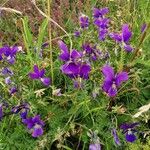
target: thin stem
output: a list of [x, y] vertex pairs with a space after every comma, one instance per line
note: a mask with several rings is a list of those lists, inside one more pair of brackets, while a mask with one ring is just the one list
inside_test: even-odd
[[139, 51], [140, 47], [144, 41], [145, 38], [147, 34], [147, 32], [150, 28], [150, 23], [148, 23], [146, 30], [145, 30], [140, 39], [140, 41], [134, 53], [132, 59], [131, 57], [131, 62], [135, 59]]
[[[51, 75], [52, 85], [53, 87], [54, 79], [53, 66], [53, 58], [52, 45], [51, 31], [51, 24], [49, 23], [48, 27], [49, 41], [50, 55], [50, 61], [51, 71]], [[50, 19], [51, 16], [51, 11], [50, 13], [51, 7], [51, 0], [47, 0], [47, 3], [48, 7], [47, 5], [48, 10], [47, 15]]]
[[0, 10], [3, 10], [8, 12], [15, 13], [22, 15], [22, 12], [19, 11], [15, 9], [3, 7], [0, 7]]

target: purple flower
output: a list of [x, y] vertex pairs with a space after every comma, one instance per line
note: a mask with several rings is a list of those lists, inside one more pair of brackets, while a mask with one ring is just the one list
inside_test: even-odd
[[60, 41], [58, 43], [61, 50], [61, 53], [59, 57], [61, 60], [65, 62], [66, 63], [62, 65], [61, 68], [62, 73], [63, 73], [70, 77], [71, 78], [76, 78], [80, 77], [78, 78], [88, 79], [89, 75], [89, 73], [91, 69], [90, 65], [84, 62], [83, 57], [83, 53], [79, 52], [78, 51], [74, 49], [70, 52], [69, 53], [67, 45], [64, 42]]
[[2, 71], [3, 76], [4, 75], [8, 75], [12, 76], [14, 74], [10, 69], [6, 67], [7, 68], [3, 68]]
[[45, 77], [45, 70], [44, 69], [40, 70], [37, 65], [34, 65], [34, 72], [29, 73], [29, 77], [32, 79], [36, 79], [41, 81], [45, 86], [49, 86], [51, 81], [50, 82], [50, 78]]
[[101, 53], [102, 54], [100, 50], [96, 48], [96, 45], [92, 46], [90, 44], [86, 43], [82, 45], [83, 53], [84, 55], [88, 55], [86, 56], [94, 61], [101, 57]]
[[91, 69], [90, 65], [86, 64], [82, 64], [78, 63], [80, 64], [76, 64], [73, 62], [68, 63], [64, 64], [61, 68], [62, 72], [67, 75], [71, 78], [75, 78], [79, 77], [84, 79], [88, 79], [89, 75], [89, 73]]
[[70, 54], [67, 46], [64, 42], [60, 40], [59, 42], [58, 40], [58, 44], [61, 51], [61, 55], [60, 53], [59, 58], [63, 61], [69, 61], [70, 58]]
[[16, 87], [11, 87], [10, 90], [10, 94], [13, 95], [18, 91]]
[[6, 77], [5, 80], [5, 84], [8, 84], [6, 85], [11, 84], [12, 81], [11, 81], [10, 77]]
[[27, 114], [29, 110], [29, 104], [27, 103], [23, 103], [19, 105], [12, 108], [12, 113], [16, 114], [20, 113], [21, 120], [22, 119], [26, 119], [27, 118]]
[[129, 29], [129, 28], [128, 24], [124, 24], [122, 27], [122, 38], [124, 39], [121, 39], [125, 42], [123, 43], [128, 43], [132, 35], [132, 33]]
[[106, 65], [102, 67], [102, 72], [105, 78], [103, 83], [102, 88], [110, 97], [112, 97], [116, 96], [117, 92], [117, 89], [121, 86], [122, 82], [123, 82], [128, 80], [128, 76], [127, 72], [122, 72], [115, 74], [113, 68], [111, 66], [107, 65]]
[[101, 150], [101, 148], [100, 144], [90, 144], [89, 146], [89, 150]]
[[112, 129], [112, 134], [114, 138], [115, 143], [120, 146], [121, 144], [118, 136], [117, 133], [116, 129]]
[[99, 36], [99, 40], [104, 41], [108, 33], [108, 28], [110, 20], [111, 19], [105, 18], [98, 18], [94, 20], [94, 24], [98, 27]]
[[75, 37], [80, 37], [80, 33], [81, 35], [80, 31], [75, 31], [74, 34]]
[[102, 29], [104, 29], [108, 28], [108, 27], [110, 20], [111, 19], [105, 18], [97, 18], [99, 19], [95, 19], [94, 24], [98, 27]]
[[117, 33], [111, 33], [109, 34], [110, 38], [111, 38], [116, 41], [116, 42], [121, 43], [123, 44], [123, 48], [128, 52], [130, 52], [134, 49], [129, 45], [129, 42], [132, 36], [132, 33], [129, 29], [129, 28], [128, 24], [123, 24], [122, 29], [122, 33], [121, 34]]
[[27, 124], [27, 128], [31, 131], [33, 137], [38, 137], [42, 135], [43, 134], [43, 130], [44, 122], [40, 119], [40, 115], [36, 115], [36, 116], [29, 118], [23, 120], [23, 122], [26, 126]]
[[61, 55], [60, 53], [59, 57], [61, 60], [66, 62], [71, 61], [77, 62], [82, 56], [82, 54], [78, 52], [78, 51], [74, 49], [70, 52], [69, 51], [67, 45], [62, 41], [58, 41], [58, 44], [61, 51]]
[[146, 30], [147, 24], [145, 22], [141, 27], [141, 31], [142, 33]]
[[95, 8], [93, 8], [93, 17], [96, 18], [102, 17], [106, 14], [109, 13], [109, 9], [106, 7], [101, 9]]
[[5, 46], [1, 48], [0, 51], [0, 60], [4, 59], [2, 57], [2, 55], [3, 53], [9, 63], [12, 64], [14, 64], [15, 60], [16, 54], [18, 51], [18, 47], [16, 46], [11, 47], [7, 46]]
[[99, 40], [104, 41], [107, 35], [108, 31], [109, 30], [103, 29], [101, 30], [100, 28], [99, 33]]
[[140, 124], [138, 123], [128, 123], [130, 124], [125, 123], [120, 126], [120, 127], [123, 131], [123, 132], [125, 135], [126, 141], [129, 142], [133, 142], [137, 139], [135, 135], [136, 132], [138, 132], [134, 129]]
[[79, 17], [79, 22], [82, 29], [88, 28], [89, 24], [89, 20], [88, 16], [87, 16], [83, 14]]

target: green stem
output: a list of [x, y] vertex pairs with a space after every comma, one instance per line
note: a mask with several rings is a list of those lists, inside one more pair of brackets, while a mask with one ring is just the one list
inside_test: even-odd
[[146, 29], [142, 35], [140, 39], [140, 41], [134, 53], [132, 59], [131, 57], [131, 62], [133, 62], [133, 61], [136, 57], [139, 51], [140, 47], [144, 41], [145, 37], [146, 39], [147, 32], [150, 28], [150, 23], [148, 23]]
[[[53, 57], [52, 48], [52, 44], [51, 40], [52, 42], [51, 33], [51, 25], [49, 22], [48, 28], [49, 38], [49, 42], [50, 54], [50, 58], [51, 72], [51, 77], [52, 85], [53, 87], [54, 79], [53, 66]], [[48, 8], [47, 6], [48, 10], [47, 15], [50, 19], [51, 15], [51, 11], [50, 13], [51, 7], [51, 0], [47, 0], [47, 2]]]

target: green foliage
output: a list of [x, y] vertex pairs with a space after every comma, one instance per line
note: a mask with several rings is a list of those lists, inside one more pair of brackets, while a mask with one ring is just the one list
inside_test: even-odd
[[[150, 99], [150, 77], [149, 44], [149, 36], [148, 34], [141, 48], [141, 51], [133, 62], [130, 62], [133, 54], [134, 53], [128, 54], [109, 38], [104, 43], [97, 40], [98, 35], [93, 24], [89, 25], [89, 30], [85, 30], [82, 34], [82, 36], [78, 38], [72, 36], [73, 48], [80, 50], [83, 43], [88, 42], [94, 44], [96, 43], [98, 48], [105, 52], [109, 51], [111, 58], [108, 60], [115, 69], [116, 72], [121, 71], [125, 69], [129, 69], [129, 80], [119, 90], [119, 92], [115, 100], [111, 112], [109, 109], [111, 99], [101, 90], [103, 79], [101, 68], [106, 62], [105, 60], [99, 60], [96, 62], [92, 62], [92, 70], [88, 81], [83, 81], [84, 88], [76, 89], [73, 86], [73, 81], [69, 78], [61, 73], [60, 68], [62, 64], [58, 58], [59, 51], [55, 43], [52, 45], [53, 53], [53, 58], [54, 86], [46, 87], [40, 84], [40, 81], [30, 79], [28, 75], [33, 69], [33, 65], [36, 64], [42, 68], [46, 69], [46, 76], [50, 76], [50, 71], [49, 48], [42, 48], [43, 43], [44, 43], [48, 40], [47, 36], [48, 20], [44, 19], [39, 27], [37, 36], [34, 35], [30, 27], [28, 17], [22, 17], [22, 34], [24, 42], [21, 44], [24, 46], [23, 51], [25, 53], [17, 53], [16, 64], [10, 67], [15, 73], [12, 79], [19, 90], [12, 98], [9, 93], [9, 87], [5, 85], [3, 76], [0, 77], [0, 82], [1, 94], [10, 105], [9, 108], [13, 106], [18, 105], [21, 101], [25, 101], [29, 103], [31, 108], [29, 116], [40, 114], [45, 123], [44, 131], [44, 135], [38, 138], [33, 138], [22, 122], [18, 114], [7, 116], [0, 121], [0, 149], [13, 150], [29, 150], [62, 149], [71, 150], [78, 149], [87, 150], [92, 141], [88, 134], [91, 131], [96, 131], [103, 149], [109, 150], [113, 149], [118, 150], [148, 150], [150, 146], [150, 142], [149, 135], [145, 137], [137, 135], [138, 139], [135, 143], [132, 144], [125, 141], [125, 137], [120, 128], [120, 125], [125, 122], [134, 122], [139, 121], [141, 124], [138, 130], [145, 133], [149, 128], [148, 124], [150, 120], [146, 118], [147, 115], [137, 119], [133, 119], [133, 115], [138, 111], [138, 108], [148, 103]], [[106, 6], [110, 8], [109, 16], [112, 20], [110, 30], [118, 32], [121, 30], [120, 27], [123, 23], [128, 23], [132, 28], [134, 34], [131, 42], [134, 46], [136, 48], [139, 42], [139, 38], [141, 34], [140, 30], [141, 24], [149, 21], [150, 11], [149, 13], [150, 1], [148, 0], [130, 1], [114, 1], [112, 0], [105, 3], [101, 3], [95, 0], [89, 2], [91, 8], [84, 6], [86, 7], [82, 11], [91, 17], [91, 9], [95, 5], [100, 8]], [[70, 33], [74, 33], [74, 24], [70, 17], [65, 20], [66, 29]], [[116, 127], [121, 142], [121, 146], [117, 146], [114, 141], [111, 130]], [[0, 21], [0, 29], [13, 31], [13, 29], [10, 29], [6, 22]], [[62, 96], [57, 96], [52, 93], [57, 89], [61, 88]], [[63, 39], [68, 45], [69, 41], [68, 40], [65, 36]], [[43, 53], [43, 58], [39, 57], [41, 49]], [[0, 64], [1, 68], [9, 64]], [[93, 92], [97, 94], [95, 98], [92, 96]], [[56, 34], [52, 32], [52, 37]], [[13, 41], [8, 41], [8, 43], [13, 43]], [[5, 42], [1, 41], [2, 46]], [[72, 9], [68, 11], [72, 12]]]

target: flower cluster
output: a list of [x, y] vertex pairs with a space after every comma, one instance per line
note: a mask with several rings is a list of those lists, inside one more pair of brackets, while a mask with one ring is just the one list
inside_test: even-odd
[[81, 58], [83, 58], [83, 53], [79, 52], [78, 51], [74, 49], [70, 52], [69, 51], [67, 46], [63, 41], [59, 41], [58, 43], [61, 50], [61, 53], [59, 57], [61, 60], [65, 62], [65, 64], [61, 66], [61, 68], [62, 72], [71, 78], [76, 79], [80, 78], [84, 79], [88, 79], [89, 77], [89, 73], [91, 69], [90, 65], [85, 61]]
[[[19, 105], [15, 106], [11, 108], [11, 112], [5, 114], [5, 116], [13, 114], [20, 114], [20, 118], [21, 118], [23, 124], [27, 126], [27, 127], [31, 133], [33, 137], [38, 137], [42, 135], [43, 133], [44, 122], [40, 119], [40, 115], [37, 115], [33, 117], [28, 117], [28, 113], [30, 109], [30, 107], [28, 103], [22, 102], [24, 103], [22, 103]], [[0, 106], [0, 120], [2, 119], [4, 115], [4, 110], [3, 112], [4, 107], [8, 107], [8, 104], [6, 103], [1, 103]]]
[[108, 33], [108, 29], [110, 20], [104, 16], [108, 13], [109, 13], [109, 9], [106, 7], [107, 8], [97, 9], [99, 8], [94, 8], [93, 10], [94, 24], [98, 27], [99, 39], [99, 40], [104, 41], [106, 37], [106, 36]]
[[[5, 46], [1, 48], [0, 49], [0, 60], [3, 61], [1, 60], [5, 61], [5, 59], [8, 63], [9, 61], [9, 64], [14, 64], [15, 62], [16, 55], [19, 50], [20, 52], [20, 48], [18, 46], [8, 47], [10, 46]], [[12, 82], [11, 78], [14, 74], [12, 70], [10, 68], [6, 67], [2, 68], [1, 72], [2, 76], [6, 77], [5, 78], [4, 81], [7, 86], [9, 87], [9, 91], [10, 95], [12, 95], [17, 92], [17, 90], [16, 86], [14, 82]]]
[[15, 62], [16, 53], [19, 51], [19, 48], [16, 46], [11, 47], [7, 46], [3, 46], [5, 47], [0, 48], [0, 61], [4, 60], [8, 60], [6, 61], [10, 63], [10, 64], [14, 64]]
[[129, 42], [131, 38], [132, 34], [132, 33], [129, 29], [129, 28], [128, 24], [124, 24], [122, 27], [122, 32], [120, 33], [110, 33], [110, 37], [120, 44], [122, 48], [123, 48], [128, 52], [130, 52], [134, 49], [130, 46]]

